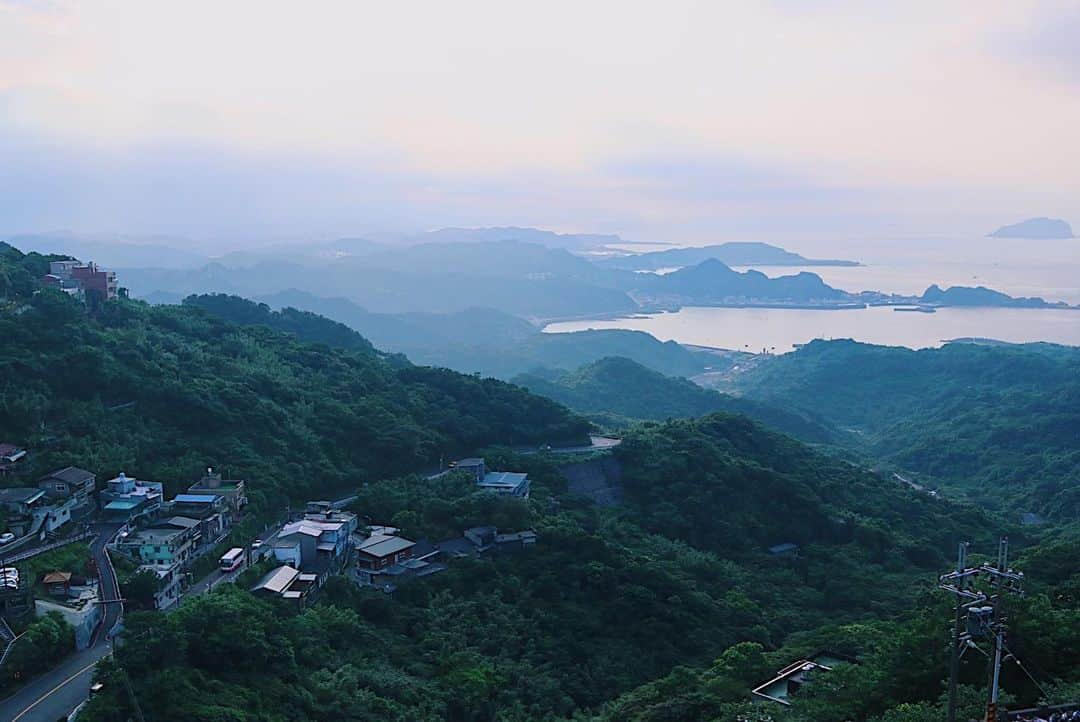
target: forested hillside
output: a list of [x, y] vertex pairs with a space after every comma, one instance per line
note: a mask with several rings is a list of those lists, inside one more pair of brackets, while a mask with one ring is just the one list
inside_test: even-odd
[[[245, 477], [256, 509], [349, 492], [357, 494], [353, 509], [368, 520], [396, 525], [408, 538], [438, 540], [480, 523], [538, 532], [538, 544], [524, 553], [447, 560], [447, 571], [398, 588], [393, 595], [332, 577], [315, 605], [302, 612], [247, 593], [260, 569], [169, 614], [133, 612], [126, 616], [124, 642], [96, 673], [105, 686], [79, 716], [89, 722], [123, 722], [140, 713], [150, 722], [180, 719], [250, 722], [306, 720], [424, 722], [622, 722], [704, 722], [763, 718], [748, 702], [749, 690], [795, 658], [825, 648], [858, 659], [801, 693], [788, 717], [794, 722], [860, 720], [921, 722], [939, 713], [949, 606], [932, 587], [962, 539], [990, 551], [999, 532], [1008, 532], [1034, 568], [1032, 594], [1016, 612], [1011, 648], [1066, 691], [1080, 665], [1080, 609], [1071, 530], [1056, 529], [1039, 540], [976, 507], [930, 496], [865, 471], [743, 417], [721, 413], [694, 419], [636, 423], [612, 454], [621, 470], [622, 504], [603, 508], [569, 492], [555, 454], [516, 455], [502, 447], [580, 440], [590, 426], [565, 408], [513, 385], [388, 358], [356, 332], [319, 316], [219, 296], [161, 308], [121, 299], [89, 312], [77, 300], [32, 291], [12, 293], [0, 317], [0, 435], [31, 447], [40, 468], [70, 464], [164, 481], [171, 494], [212, 464]], [[484, 452], [492, 468], [527, 470], [534, 483], [528, 501], [480, 492], [465, 474], [425, 477], [441, 456]], [[1012, 668], [1004, 678], [1009, 693], [1028, 703], [1043, 694]], [[972, 700], [986, 670], [974, 654], [964, 664], [965, 699]], [[650, 383], [669, 382], [620, 360], [608, 363]], [[772, 554], [778, 544], [796, 544], [795, 555]], [[702, 397], [676, 382], [686, 402]], [[1064, 363], [1052, 349], [1042, 358]]]
[[435, 467], [440, 459], [490, 444], [516, 445], [581, 441], [589, 424], [557, 404], [500, 381], [466, 376], [445, 370], [389, 364], [360, 337], [342, 326], [327, 336], [324, 318], [285, 315], [287, 331], [314, 329], [314, 338], [355, 349], [347, 351], [306, 343], [271, 328], [239, 327], [192, 307], [151, 307], [133, 300], [110, 303], [91, 319], [79, 302], [56, 292], [44, 291], [32, 296], [18, 312], [0, 315], [0, 436], [35, 449], [35, 463], [43, 470], [71, 464], [94, 469], [101, 475], [117, 473], [187, 484], [208, 465], [244, 470], [258, 496], [300, 499], [374, 478]]
[[603, 424], [625, 426], [636, 420], [661, 421], [670, 418], [686, 418], [705, 415], [719, 411], [744, 414], [770, 427], [809, 442], [826, 443], [833, 442], [837, 432], [805, 415], [750, 399], [735, 397], [704, 388], [683, 378], [666, 376], [624, 357], [607, 357], [569, 373], [543, 374], [537, 372], [515, 376], [512, 381], [534, 393], [550, 398]]
[[[751, 686], [814, 643], [860, 654], [885, 636], [890, 655], [874, 662], [880, 674], [901, 673], [889, 689], [902, 700], [936, 698], [941, 668], [927, 665], [904, 671], [903, 660], [932, 649], [935, 665], [945, 626], [905, 620], [912, 605], [926, 605], [925, 583], [958, 538], [992, 545], [990, 525], [979, 513], [920, 495], [826, 458], [743, 419], [719, 415], [699, 421], [657, 425], [637, 431], [620, 447], [619, 459], [627, 469], [627, 506], [603, 509], [566, 494], [560, 472], [545, 458], [488, 454], [493, 466], [528, 470], [535, 482], [529, 502], [477, 494], [463, 477], [397, 479], [370, 484], [360, 490], [355, 509], [398, 525], [413, 538], [437, 538], [465, 525], [486, 522], [505, 528], [535, 528], [540, 542], [526, 554], [451, 561], [449, 571], [399, 589], [392, 597], [336, 579], [317, 606], [297, 616], [233, 589], [193, 601], [165, 618], [130, 615], [127, 642], [115, 658], [131, 675], [135, 695], [161, 719], [470, 721], [515, 722], [609, 717], [603, 705], [667, 675], [692, 678], [694, 668], [712, 668], [718, 681], [695, 694], [702, 711], [682, 700], [690, 687], [669, 690], [679, 705], [652, 720], [728, 720], [726, 709], [742, 708]], [[132, 708], [114, 667], [100, 673], [110, 691], [96, 698], [84, 714], [90, 722], [121, 722]], [[795, 540], [803, 546], [800, 558], [772, 558], [766, 546], [781, 540]], [[878, 636], [859, 641], [841, 624], [871, 624]]]
[[1080, 349], [1046, 345], [1011, 346], [952, 343], [941, 348], [917, 351], [842, 341], [816, 341], [796, 352], [777, 357], [737, 379], [741, 391], [753, 399], [814, 413], [837, 425], [858, 431], [866, 452], [935, 481], [949, 483], [985, 505], [1017, 513], [1031, 511], [1062, 518], [1074, 518], [1080, 510]]
[[[647, 333], [627, 330], [590, 330], [572, 333], [547, 334], [521, 318], [489, 308], [471, 308], [451, 313], [410, 313], [392, 314], [372, 313], [343, 298], [323, 298], [292, 289], [259, 299], [282, 314], [272, 317], [249, 300], [223, 294], [207, 294], [188, 297], [184, 302], [198, 306], [224, 319], [240, 323], [256, 322], [297, 333], [302, 329], [288, 318], [305, 318], [303, 333], [314, 340], [317, 326], [328, 326], [327, 318], [348, 326], [382, 350], [405, 354], [413, 363], [450, 368], [465, 373], [478, 373], [504, 379], [537, 369], [572, 369], [608, 356], [624, 356], [664, 374], [686, 376], [697, 374], [710, 367], [726, 367], [733, 362], [727, 357], [688, 348], [674, 342], [662, 342]], [[298, 313], [297, 309], [327, 317], [317, 322], [311, 316]], [[317, 333], [337, 334], [336, 330], [325, 328]]]

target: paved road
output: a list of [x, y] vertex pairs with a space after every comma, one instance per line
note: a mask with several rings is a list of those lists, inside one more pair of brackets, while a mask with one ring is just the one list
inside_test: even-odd
[[[590, 435], [590, 445], [575, 446], [569, 447], [554, 447], [544, 450], [548, 453], [563, 454], [599, 451], [613, 448], [622, 443], [622, 439], [596, 435]], [[528, 449], [517, 452], [524, 455], [540, 453], [539, 449]]]
[[[89, 688], [96, 663], [113, 651], [108, 634], [123, 613], [119, 603], [106, 603], [104, 621], [99, 627], [88, 649], [73, 654], [57, 667], [30, 682], [13, 695], [0, 702], [0, 719], [15, 722], [53, 722], [66, 716], [89, 696]], [[95, 526], [98, 535], [91, 544], [91, 552], [100, 573], [102, 594], [105, 602], [115, 602], [120, 599], [118, 583], [114, 572], [105, 555], [105, 545], [120, 528], [117, 524]]]

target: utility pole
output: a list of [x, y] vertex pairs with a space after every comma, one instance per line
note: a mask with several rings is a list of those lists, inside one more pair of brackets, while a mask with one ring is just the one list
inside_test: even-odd
[[[977, 647], [974, 640], [978, 638], [990, 638], [993, 642], [993, 652], [986, 654], [989, 660], [986, 722], [996, 722], [1000, 675], [1001, 656], [1006, 628], [1005, 619], [999, 612], [999, 604], [1004, 593], [1023, 596], [1023, 573], [1014, 571], [1008, 567], [1008, 540], [1004, 537], [1000, 540], [997, 564], [993, 566], [986, 564], [976, 567], [966, 567], [966, 544], [960, 544], [956, 571], [939, 576], [939, 587], [955, 596], [956, 614], [951, 657], [947, 722], [955, 722], [957, 689], [960, 658], [967, 647]], [[985, 579], [985, 589], [976, 588], [975, 583], [980, 578]], [[962, 631], [962, 620], [966, 613], [967, 631]]]
[[[955, 619], [951, 647], [950, 670], [948, 693], [947, 722], [955, 722], [957, 702], [957, 691], [960, 655], [960, 639], [963, 628], [963, 607], [960, 595], [957, 594], [955, 606]], [[955, 573], [960, 574], [966, 568], [966, 556], [967, 542], [961, 542], [958, 546], [958, 555]]]

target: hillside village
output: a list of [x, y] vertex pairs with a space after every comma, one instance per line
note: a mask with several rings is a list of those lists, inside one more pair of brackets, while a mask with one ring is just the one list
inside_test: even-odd
[[[255, 596], [276, 598], [298, 611], [312, 605], [330, 576], [339, 575], [364, 588], [392, 594], [400, 585], [444, 571], [453, 560], [501, 551], [519, 551], [534, 546], [537, 536], [531, 529], [504, 533], [492, 526], [463, 529], [461, 536], [433, 542], [404, 538], [397, 528], [362, 518], [346, 508], [355, 497], [338, 501], [312, 500], [299, 511], [287, 511], [279, 522], [267, 526], [261, 538], [241, 539], [233, 532], [248, 512], [247, 481], [227, 478], [210, 468], [183, 492], [166, 499], [162, 482], [139, 479], [122, 472], [100, 484], [94, 472], [71, 466], [44, 474], [32, 486], [23, 478], [22, 463], [29, 452], [5, 442], [5, 482], [19, 484], [0, 489], [4, 529], [0, 545], [0, 631], [8, 648], [16, 635], [12, 630], [22, 629], [37, 616], [57, 613], [74, 631], [75, 649], [86, 649], [95, 638], [106, 616], [105, 582], [102, 576], [59, 568], [34, 573], [27, 565], [33, 558], [95, 537], [105, 542], [105, 564], [116, 567], [119, 587], [128, 590], [124, 606], [171, 610], [186, 597], [257, 574], [249, 589]], [[453, 462], [435, 477], [453, 473], [469, 476], [481, 492], [527, 498], [530, 483], [526, 473], [488, 471], [482, 457]], [[133, 595], [139, 576], [151, 580], [144, 600]]]

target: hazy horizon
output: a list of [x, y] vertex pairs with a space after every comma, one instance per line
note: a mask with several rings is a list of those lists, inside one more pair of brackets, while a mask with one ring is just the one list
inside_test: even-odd
[[928, 2], [885, 8], [843, 2], [705, 4], [682, 2], [652, 8], [609, 3], [516, 8], [489, 1], [397, 7], [371, 3], [337, 3], [304, 8], [276, 3], [149, 5], [100, 2], [0, 1], [0, 232], [7, 234], [69, 229], [78, 232], [176, 236], [218, 246], [363, 235], [372, 231], [515, 225], [693, 244], [738, 239], [775, 240], [797, 237], [977, 236], [1031, 216], [1050, 216], [1080, 223], [1080, 55], [1080, 11], [1065, 2], [981, 2], [976, 13]]

